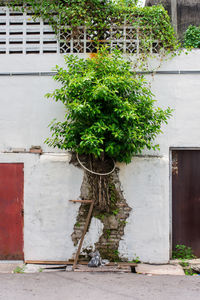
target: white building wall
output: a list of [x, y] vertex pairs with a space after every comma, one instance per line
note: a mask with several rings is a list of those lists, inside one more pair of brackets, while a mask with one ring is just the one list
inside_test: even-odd
[[[57, 86], [50, 76], [0, 76], [0, 162], [24, 162], [25, 181], [24, 186], [24, 210], [25, 214], [24, 233], [24, 251], [26, 260], [63, 260], [71, 258], [75, 250], [71, 239], [71, 235], [78, 210], [79, 204], [70, 203], [69, 199], [78, 199], [80, 192], [83, 172], [69, 163], [69, 153], [60, 153], [44, 144], [44, 140], [50, 135], [48, 125], [53, 118], [63, 119], [65, 112], [62, 104], [43, 98], [46, 93], [54, 90]], [[164, 134], [159, 136], [157, 140], [160, 145], [161, 151], [144, 151], [142, 156], [133, 158], [132, 163], [128, 165], [120, 164], [120, 178], [128, 204], [132, 209], [125, 231], [124, 237], [120, 244], [120, 254], [131, 259], [138, 255], [142, 261], [154, 263], [165, 263], [169, 260], [170, 246], [170, 217], [171, 213], [170, 186], [170, 147], [200, 147], [199, 113], [200, 109], [200, 91], [199, 86], [200, 74], [180, 75], [160, 75], [148, 76], [148, 80], [152, 82], [152, 88], [159, 106], [174, 108], [174, 113], [167, 126], [163, 126]], [[64, 66], [63, 55], [0, 55], [0, 73], [11, 72], [49, 72], [56, 64]], [[177, 70], [200, 70], [200, 51], [196, 50], [188, 55], [183, 54], [163, 64], [162, 69], [166, 71]], [[26, 153], [11, 153], [13, 148], [24, 148], [28, 151], [32, 145], [41, 146], [45, 153], [42, 155]], [[88, 236], [88, 240], [94, 240], [95, 234], [100, 234], [103, 225], [97, 222], [92, 227], [92, 231]]]

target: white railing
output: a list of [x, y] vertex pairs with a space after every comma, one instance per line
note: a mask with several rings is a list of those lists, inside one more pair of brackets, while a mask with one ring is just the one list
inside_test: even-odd
[[[96, 46], [94, 42], [92, 33], [84, 27], [80, 27], [73, 33], [69, 28], [64, 31], [61, 30], [58, 38], [55, 34], [51, 27], [41, 19], [33, 20], [31, 13], [12, 12], [8, 7], [0, 7], [0, 54], [34, 54], [57, 53], [83, 53], [83, 54], [96, 52]], [[111, 27], [109, 29], [104, 31], [101, 43], [109, 45], [110, 49], [117, 48], [125, 53], [139, 53], [141, 49], [139, 36], [137, 30], [133, 26]], [[151, 43], [150, 52], [158, 53], [159, 43], [155, 41], [156, 42]]]

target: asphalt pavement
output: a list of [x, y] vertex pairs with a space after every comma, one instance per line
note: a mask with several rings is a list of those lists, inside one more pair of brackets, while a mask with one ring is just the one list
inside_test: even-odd
[[130, 273], [104, 273], [58, 272], [52, 272], [48, 273], [20, 274], [0, 274], [0, 300], [64, 300], [73, 300], [77, 299], [90, 300], [121, 300], [125, 299], [144, 300], [183, 300], [200, 299], [200, 276], [167, 276], [163, 275], [159, 276], [155, 275], [149, 276]]

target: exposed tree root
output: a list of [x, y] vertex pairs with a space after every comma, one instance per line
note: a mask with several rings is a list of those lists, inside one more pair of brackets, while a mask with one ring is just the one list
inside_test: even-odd
[[[119, 243], [122, 238], [124, 234], [124, 229], [126, 225], [131, 209], [126, 202], [122, 192], [118, 174], [119, 170], [116, 168], [114, 172], [110, 175], [106, 176], [101, 176], [95, 175], [85, 171], [83, 181], [81, 188], [81, 193], [80, 198], [84, 200], [85, 199], [90, 199], [95, 201], [93, 212], [91, 216], [100, 219], [104, 226], [103, 233], [100, 237], [98, 241], [95, 245], [95, 249], [99, 250], [103, 258], [106, 258], [112, 261], [119, 260], [119, 255], [118, 251]], [[75, 245], [77, 245], [81, 237], [89, 208], [89, 205], [82, 204], [79, 209], [77, 218], [72, 235], [72, 239]], [[71, 159], [73, 163], [76, 164], [76, 160]]]

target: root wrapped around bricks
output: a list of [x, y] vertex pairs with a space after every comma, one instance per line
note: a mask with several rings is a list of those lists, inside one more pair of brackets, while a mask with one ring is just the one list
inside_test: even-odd
[[100, 158], [96, 158], [91, 155], [82, 157], [83, 161], [82, 162], [77, 153], [76, 157], [79, 163], [84, 170], [87, 174], [89, 190], [89, 198], [94, 201], [94, 207], [101, 212], [105, 212], [110, 213], [113, 208], [114, 210], [114, 203], [112, 203], [112, 200], [116, 193], [113, 189], [113, 183], [112, 174], [115, 170], [116, 166], [114, 160], [104, 156], [103, 154]]
[[[102, 258], [107, 259], [111, 261], [115, 261], [120, 259], [118, 251], [119, 243], [124, 234], [124, 229], [126, 225], [131, 209], [124, 198], [118, 174], [120, 169], [114, 168], [113, 172], [108, 175], [101, 176], [93, 173], [101, 172], [102, 173], [109, 172], [109, 170], [113, 169], [113, 161], [105, 157], [97, 160], [93, 156], [92, 158], [82, 154], [79, 159], [85, 168], [92, 168], [93, 172], [92, 173], [84, 169], [84, 174], [80, 198], [94, 200], [94, 207], [92, 216], [100, 220], [103, 224], [103, 231], [99, 239], [95, 244], [95, 249], [99, 251]], [[72, 235], [72, 239], [75, 245], [77, 245], [83, 232], [85, 223], [89, 209], [89, 205], [82, 204], [79, 209], [76, 221]], [[90, 259], [89, 254], [91, 252], [91, 248], [87, 249], [83, 249], [82, 254], [85, 258]], [[80, 167], [75, 154], [72, 156], [71, 163]]]

